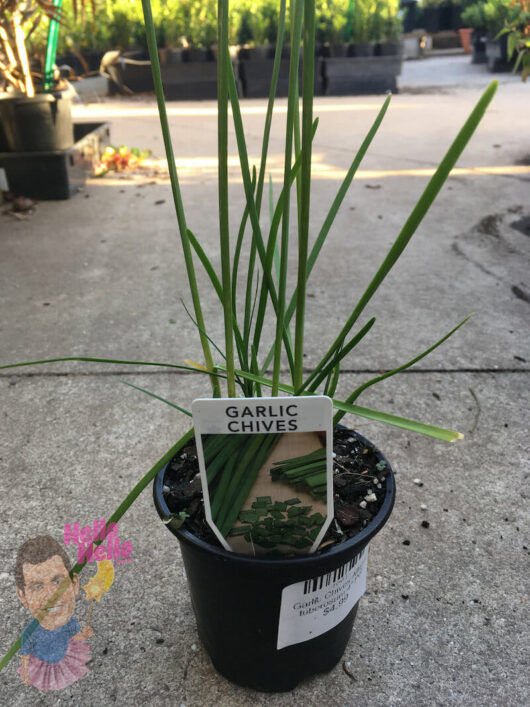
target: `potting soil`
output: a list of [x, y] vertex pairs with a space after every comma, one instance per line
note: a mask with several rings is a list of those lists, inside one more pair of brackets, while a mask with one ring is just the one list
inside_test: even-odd
[[[324, 552], [331, 547], [346, 541], [361, 531], [377, 513], [383, 503], [388, 471], [386, 463], [371, 446], [364, 443], [351, 430], [344, 428], [335, 428], [333, 444], [334, 518], [317, 552]], [[188, 515], [182, 527], [209, 544], [220, 547], [219, 542], [206, 521], [195, 441], [191, 441], [168, 464], [164, 479], [164, 496], [171, 513], [178, 513], [185, 511]], [[277, 551], [272, 550], [270, 556], [280, 556]]]

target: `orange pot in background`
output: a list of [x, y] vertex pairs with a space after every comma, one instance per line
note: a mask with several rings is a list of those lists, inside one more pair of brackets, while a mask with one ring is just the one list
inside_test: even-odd
[[472, 28], [460, 28], [458, 31], [460, 36], [460, 40], [465, 54], [472, 54], [471, 44], [471, 40]]

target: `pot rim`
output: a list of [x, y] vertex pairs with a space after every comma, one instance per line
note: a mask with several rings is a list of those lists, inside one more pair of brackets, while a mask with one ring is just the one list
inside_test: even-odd
[[17, 93], [0, 92], [0, 101], [20, 103], [56, 102], [57, 100], [71, 97], [71, 93], [69, 93], [68, 89], [61, 91], [53, 91], [45, 93], [37, 93], [33, 96], [29, 97], [25, 94]]
[[[332, 547], [324, 552], [319, 554], [315, 553], [282, 559], [278, 559], [254, 557], [230, 551], [215, 546], [197, 537], [187, 530], [178, 529], [174, 530], [168, 524], [167, 529], [182, 542], [204, 553], [213, 555], [220, 560], [236, 562], [242, 565], [256, 565], [278, 569], [290, 562], [302, 567], [310, 567], [328, 558], [335, 558], [357, 545], [360, 551], [379, 531], [383, 527], [391, 512], [395, 501], [395, 479], [393, 471], [387, 459], [370, 441], [355, 430], [349, 429], [362, 443], [373, 448], [378, 459], [387, 462], [387, 474], [385, 488], [385, 497], [380, 509], [368, 525], [353, 537]], [[161, 518], [171, 514], [163, 495], [163, 484], [167, 463], [157, 474], [153, 482], [153, 494], [154, 504]]]

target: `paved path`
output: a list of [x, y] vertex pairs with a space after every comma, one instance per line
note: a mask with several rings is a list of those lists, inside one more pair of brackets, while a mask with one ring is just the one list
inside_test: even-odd
[[485, 64], [472, 64], [469, 56], [463, 55], [453, 56], [434, 56], [418, 60], [410, 60], [403, 63], [401, 75], [399, 79], [399, 90], [404, 91], [443, 91], [449, 88], [456, 88], [485, 87], [492, 78], [498, 79], [501, 85], [510, 84], [521, 84], [520, 75], [515, 75], [510, 72], [493, 74], [488, 72]]
[[[286, 695], [266, 696], [238, 688], [217, 675], [199, 642], [176, 544], [156, 516], [148, 489], [120, 524], [120, 535], [133, 543], [134, 563], [117, 566], [115, 584], [93, 611], [90, 674], [61, 693], [43, 695], [23, 686], [15, 672], [18, 657], [0, 674], [0, 703], [23, 706], [75, 703], [82, 705], [337, 705], [477, 705], [521, 706], [527, 704], [528, 674], [524, 656], [528, 646], [527, 576], [528, 554], [528, 402], [530, 285], [528, 281], [529, 157], [528, 129], [529, 87], [503, 75], [496, 100], [424, 223], [365, 315], [379, 317], [368, 342], [346, 361], [340, 396], [376, 373], [411, 358], [473, 311], [474, 317], [457, 336], [411, 371], [367, 391], [360, 403], [461, 430], [467, 439], [453, 446], [358, 419], [348, 421], [384, 450], [397, 472], [398, 500], [389, 523], [371, 546], [368, 586], [345, 657], [355, 681], [340, 667]], [[41, 203], [31, 220], [0, 219], [1, 363], [72, 354], [179, 362], [200, 357], [194, 330], [178, 300], [188, 300], [169, 187], [163, 174], [139, 178], [91, 180], [84, 192], [67, 202]], [[16, 597], [12, 571], [18, 545], [28, 537], [47, 532], [60, 539], [64, 524], [108, 517], [129, 490], [187, 427], [187, 421], [175, 411], [121, 384], [124, 379], [186, 406], [207, 392], [198, 378], [155, 370], [65, 363], [1, 373], [2, 424], [0, 438], [0, 605], [4, 619], [0, 650], [3, 654], [29, 619]], [[432, 171], [490, 77], [475, 84], [416, 95], [398, 94], [337, 220], [309, 286], [307, 366], [314, 364], [337, 330], [408, 215]], [[215, 106], [207, 103], [171, 103], [170, 119], [189, 223], [211, 257], [218, 260], [215, 207]], [[320, 224], [352, 156], [382, 102], [381, 96], [317, 100], [320, 123], [316, 141], [312, 231]], [[110, 120], [114, 142], [163, 151], [153, 99], [131, 101], [106, 101], [76, 108], [77, 120]], [[243, 103], [250, 153], [257, 155], [264, 114], [261, 100]], [[413, 86], [412, 74], [440, 62], [422, 86], [442, 85], [441, 71], [460, 57], [406, 64], [402, 81]], [[280, 100], [271, 141], [271, 171], [276, 195], [285, 103]], [[213, 295], [206, 294], [205, 314], [213, 339], [221, 338], [220, 311]], [[233, 219], [244, 202], [236, 165], [230, 167]], [[82, 622], [88, 611], [82, 591], [75, 614]]]

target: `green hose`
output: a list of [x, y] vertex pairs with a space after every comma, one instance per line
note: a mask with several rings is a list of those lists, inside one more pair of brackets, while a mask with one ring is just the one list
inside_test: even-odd
[[[50, 21], [47, 45], [45, 61], [44, 80], [43, 91], [48, 92], [53, 89], [53, 68], [56, 59], [59, 29], [59, 21], [51, 19]], [[57, 14], [59, 14], [62, 6], [62, 0], [53, 0], [53, 5], [57, 10]]]

